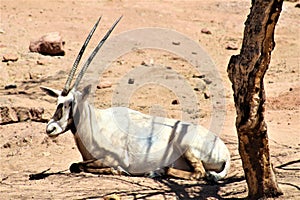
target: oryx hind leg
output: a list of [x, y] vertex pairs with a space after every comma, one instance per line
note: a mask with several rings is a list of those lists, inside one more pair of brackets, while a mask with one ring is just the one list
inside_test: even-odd
[[122, 171], [114, 169], [115, 168], [105, 166], [101, 161], [97, 160], [89, 160], [87, 161], [86, 161], [75, 163], [72, 164], [69, 169], [70, 169], [71, 173], [77, 173], [84, 172], [96, 174], [104, 174], [121, 175], [122, 173]]
[[193, 170], [192, 175], [191, 173], [190, 179], [200, 179], [205, 177], [205, 170], [202, 161], [193, 154], [189, 148], [184, 154], [184, 158], [185, 157], [187, 162], [192, 166]]

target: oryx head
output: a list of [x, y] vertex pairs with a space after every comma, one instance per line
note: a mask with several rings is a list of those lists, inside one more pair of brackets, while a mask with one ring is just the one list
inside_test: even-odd
[[[115, 27], [122, 17], [121, 17], [115, 22], [90, 55], [87, 60], [84, 64], [72, 87], [70, 87], [73, 78], [76, 71], [78, 65], [86, 47], [88, 44], [92, 36], [100, 21], [101, 17], [100, 17], [90, 32], [83, 45], [76, 59], [70, 72], [64, 87], [62, 91], [57, 90], [46, 87], [41, 87], [47, 94], [53, 97], [57, 97], [57, 108], [53, 116], [48, 123], [46, 129], [46, 133], [51, 137], [57, 136], [69, 130], [72, 126], [74, 122], [73, 117], [72, 108], [76, 102], [74, 102], [74, 94], [78, 93], [77, 88], [81, 80], [89, 65], [97, 53], [111, 33]], [[88, 86], [83, 90], [90, 91], [90, 86]], [[89, 92], [83, 92], [83, 94], [87, 94]]]

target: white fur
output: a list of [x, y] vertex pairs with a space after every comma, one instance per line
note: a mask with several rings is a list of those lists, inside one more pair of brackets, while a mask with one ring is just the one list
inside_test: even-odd
[[[229, 170], [230, 162], [230, 156], [229, 151], [224, 143], [218, 136], [199, 125], [177, 121], [173, 119], [151, 116], [123, 107], [115, 107], [103, 110], [96, 109], [86, 101], [82, 100], [81, 93], [71, 90], [70, 93], [74, 97], [73, 112], [77, 131], [74, 135], [76, 143], [83, 158], [83, 160], [98, 159], [107, 166], [124, 169], [127, 173], [135, 175], [148, 173], [164, 167], [169, 166], [185, 170], [189, 170], [189, 165], [180, 157], [188, 148], [198, 158], [202, 161], [208, 177], [216, 181], [224, 178]], [[50, 121], [48, 126], [54, 123]]]

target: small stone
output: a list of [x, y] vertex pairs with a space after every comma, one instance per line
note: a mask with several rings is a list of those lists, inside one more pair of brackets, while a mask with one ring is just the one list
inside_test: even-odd
[[4, 56], [3, 54], [2, 62], [10, 62], [8, 61], [16, 62], [18, 60], [18, 56], [15, 54], [5, 54]]
[[297, 8], [300, 8], [300, 3], [298, 3], [294, 6]]
[[43, 36], [39, 39], [35, 41], [30, 42], [29, 49], [32, 52], [36, 52], [45, 55], [57, 56], [61, 56], [65, 55], [65, 50], [64, 52], [63, 47], [65, 43], [62, 39], [62, 38], [59, 32], [50, 32], [52, 33], [47, 33], [47, 34]]
[[293, 88], [289, 88], [289, 91], [293, 91]]
[[176, 99], [172, 101], [171, 104], [174, 105], [178, 105], [179, 103], [180, 102]]
[[144, 60], [143, 62], [142, 60], [141, 65], [145, 66], [149, 66]]
[[4, 89], [6, 90], [10, 89], [14, 89], [17, 88], [17, 85], [15, 84], [9, 84], [5, 86]]
[[37, 61], [37, 65], [44, 65], [46, 63], [44, 61], [38, 60]]
[[102, 83], [101, 81], [99, 85], [97, 85], [97, 89], [101, 89], [108, 88], [112, 87], [112, 83], [109, 81], [102, 81]]
[[126, 64], [125, 63], [125, 61], [123, 60], [117, 60], [117, 64], [122, 65]]
[[236, 45], [232, 44], [228, 44], [226, 47], [227, 50], [237, 50], [238, 48]]
[[133, 78], [129, 78], [128, 80], [128, 84], [134, 84], [135, 80]]
[[141, 63], [142, 66], [153, 66], [154, 62], [154, 60], [152, 59], [150, 59], [149, 62], [143, 61]]
[[3, 148], [10, 148], [11, 146], [11, 144], [7, 142], [7, 144], [6, 142], [3, 146]]
[[173, 41], [172, 44], [175, 45], [180, 45], [180, 42], [178, 41]]
[[201, 33], [208, 34], [212, 34], [212, 32], [206, 28], [202, 28], [204, 29], [201, 29]]
[[209, 99], [210, 98], [210, 94], [206, 91], [205, 93], [204, 91], [204, 97], [205, 99]]
[[212, 81], [206, 78], [204, 79], [203, 79], [206, 84], [208, 85], [212, 83]]
[[204, 78], [205, 78], [205, 77], [204, 73], [203, 75], [199, 75], [193, 74], [192, 78], [201, 78], [199, 79]]

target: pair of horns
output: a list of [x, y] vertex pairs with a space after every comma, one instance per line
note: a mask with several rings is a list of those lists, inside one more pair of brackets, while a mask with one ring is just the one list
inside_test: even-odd
[[[71, 83], [74, 76], [79, 63], [86, 48], [101, 19], [101, 17], [100, 17], [95, 24], [87, 37], [77, 57], [69, 74], [63, 90], [63, 93], [67, 94], [69, 92]], [[106, 34], [98, 44], [91, 54], [90, 55], [87, 60], [84, 64], [78, 76], [77, 77], [75, 82], [72, 88], [77, 88], [82, 78], [88, 67], [97, 53], [100, 49], [109, 36], [120, 20], [121, 20], [122, 16], [117, 20], [116, 20], [114, 24], [112, 26], [107, 32]]]

